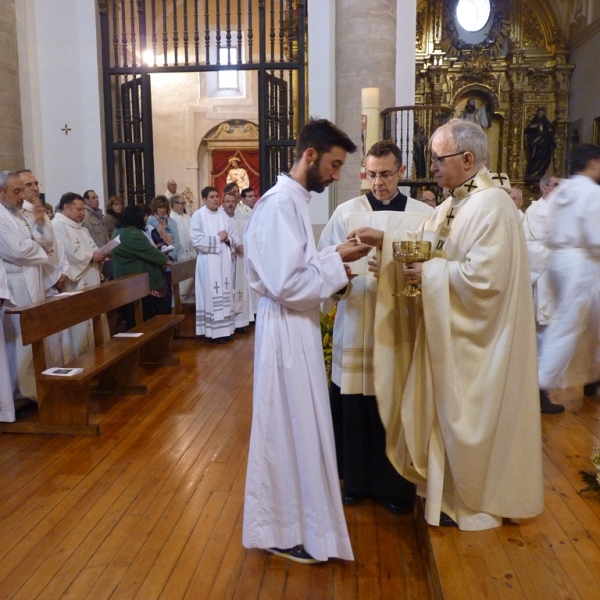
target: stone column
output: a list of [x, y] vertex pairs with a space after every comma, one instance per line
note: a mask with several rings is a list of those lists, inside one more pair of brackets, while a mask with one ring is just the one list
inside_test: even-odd
[[13, 170], [24, 167], [20, 90], [16, 28], [15, 0], [0, 0], [0, 45], [2, 49], [0, 56], [0, 170]]
[[[395, 106], [396, 36], [396, 12], [397, 0], [336, 0], [336, 124], [349, 135], [356, 145], [360, 148], [361, 106], [361, 88], [376, 87], [380, 89], [380, 109]], [[360, 194], [360, 151], [354, 154], [349, 155], [340, 180], [335, 187], [335, 198], [337, 205]], [[410, 83], [414, 88], [414, 80]]]

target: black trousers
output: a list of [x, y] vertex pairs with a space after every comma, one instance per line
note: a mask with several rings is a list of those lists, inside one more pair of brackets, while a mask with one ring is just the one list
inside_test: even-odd
[[[159, 314], [171, 314], [171, 304], [172, 296], [168, 292], [166, 296], [162, 298], [151, 295], [146, 296], [142, 298], [142, 304], [143, 320], [146, 321]], [[120, 313], [126, 324], [126, 329], [129, 330], [135, 327], [135, 313], [134, 304], [132, 303], [123, 306]]]
[[385, 431], [379, 415], [376, 398], [371, 396], [341, 394], [339, 386], [332, 383], [330, 389], [330, 397], [334, 429], [339, 475], [344, 481], [344, 495], [362, 496], [381, 501], [389, 501], [401, 504], [413, 503], [415, 496], [415, 486], [400, 475], [392, 465], [385, 453]]

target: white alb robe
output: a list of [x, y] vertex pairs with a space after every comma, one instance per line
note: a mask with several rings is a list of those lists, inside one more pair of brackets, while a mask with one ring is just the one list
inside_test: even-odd
[[[190, 236], [191, 224], [191, 220], [190, 216], [184, 213], [179, 214], [171, 210], [170, 217], [175, 223], [177, 227], [179, 236], [179, 246], [176, 258], [177, 262], [181, 262], [192, 259], [196, 259], [198, 254], [193, 244]], [[180, 282], [180, 294], [183, 302], [194, 297], [194, 278], [191, 278]]]
[[[213, 339], [232, 335], [235, 329], [233, 301], [232, 247], [237, 244], [237, 237], [229, 218], [222, 208], [212, 211], [204, 206], [193, 214], [191, 221], [191, 238], [195, 248], [198, 252], [195, 283], [196, 297], [196, 335], [203, 335]], [[220, 242], [218, 232], [227, 230], [230, 244]]]
[[[236, 254], [234, 259], [235, 263], [234, 273], [235, 279], [234, 306], [236, 328], [246, 327], [249, 323], [254, 321], [254, 316], [255, 312], [253, 307], [252, 300], [253, 293], [249, 285], [246, 270], [244, 258], [244, 254]], [[245, 228], [251, 215], [251, 209], [245, 205], [240, 204], [236, 208], [234, 216], [234, 223], [239, 242], [242, 246]]]
[[[48, 263], [48, 252], [52, 249], [54, 241], [54, 231], [45, 223], [40, 225], [20, 210], [13, 213], [0, 203], [0, 256], [3, 260], [7, 276], [8, 287], [16, 305], [21, 306], [45, 300], [45, 293], [42, 266]], [[31, 346], [23, 346], [22, 342], [19, 315], [9, 315], [2, 311], [2, 319], [14, 398], [24, 397], [37, 398]]]
[[349, 282], [341, 258], [333, 247], [317, 253], [308, 210], [310, 193], [288, 176], [279, 176], [277, 183], [256, 206], [244, 234], [247, 273], [250, 285], [260, 296], [256, 327], [254, 372], [253, 415], [244, 506], [243, 545], [248, 548], [289, 548], [302, 543], [308, 553], [320, 561], [335, 557], [351, 560], [353, 556], [344, 516], [336, 463], [334, 438], [320, 332], [319, 304]]
[[419, 326], [414, 356], [402, 400], [401, 413], [385, 424], [388, 435], [388, 456], [404, 475], [418, 484], [418, 494], [426, 496], [426, 520], [437, 526], [441, 509], [450, 515], [462, 529], [475, 530], [501, 525], [503, 518], [529, 518], [541, 513], [544, 508], [541, 436], [534, 321], [526, 246], [520, 219], [506, 191], [494, 188], [487, 171], [483, 170], [453, 193], [423, 226], [422, 239], [433, 241], [436, 256], [423, 264], [422, 285], [424, 319]]
[[[368, 262], [375, 253], [375, 248], [369, 255], [353, 263], [350, 269], [358, 276], [353, 279], [349, 291], [338, 304], [333, 334], [332, 381], [341, 388], [341, 394], [360, 394], [375, 397], [374, 368], [373, 354], [375, 342], [374, 329], [376, 307], [379, 302], [388, 307], [388, 312], [394, 313], [395, 299], [397, 311], [403, 315], [415, 302], [402, 296], [394, 299], [390, 293], [378, 295], [378, 280], [368, 269]], [[318, 247], [320, 249], [345, 242], [350, 231], [363, 227], [370, 227], [392, 233], [400, 240], [405, 230], [415, 231], [433, 211], [432, 207], [408, 197], [405, 211], [373, 211], [366, 196], [362, 195], [338, 206], [322, 233]]]
[[[55, 232], [64, 247], [69, 266], [66, 291], [76, 291], [100, 284], [100, 263], [92, 262], [93, 254], [98, 248], [87, 229], [60, 213], [57, 213], [53, 221]], [[73, 354], [69, 357], [65, 356], [65, 363], [94, 348], [93, 322], [89, 320], [71, 327], [68, 331]]]
[[550, 257], [550, 250], [546, 243], [546, 221], [549, 203], [546, 199], [540, 198], [529, 206], [524, 214], [523, 223], [528, 252], [535, 310], [537, 323], [541, 326], [547, 325], [554, 308], [554, 302], [548, 269]]
[[562, 183], [548, 198], [546, 243], [550, 251], [548, 268], [551, 288], [556, 303], [547, 327], [542, 335], [539, 357], [539, 381], [541, 389], [562, 388], [594, 382], [600, 379], [600, 230], [598, 226], [600, 215], [600, 188], [591, 178], [581, 175], [576, 175]]
[[[54, 286], [62, 274], [68, 276], [69, 266], [63, 246], [57, 235], [54, 232], [54, 241], [52, 247], [48, 253], [48, 263], [42, 265], [42, 270], [46, 298], [54, 296], [60, 292]], [[44, 341], [47, 367], [63, 366], [73, 355], [71, 341], [67, 331], [48, 336]], [[28, 201], [24, 199], [22, 210], [24, 214], [34, 221], [34, 205]], [[45, 215], [46, 225], [53, 229], [53, 222]]]
[[[13, 392], [11, 384], [11, 380], [2, 324], [2, 320], [0, 317], [0, 422], [15, 422], [15, 410], [13, 396]], [[9, 290], [6, 273], [3, 261], [0, 257], [0, 301], [3, 301], [0, 310], [1, 312], [4, 308], [13, 307], [15, 304]]]

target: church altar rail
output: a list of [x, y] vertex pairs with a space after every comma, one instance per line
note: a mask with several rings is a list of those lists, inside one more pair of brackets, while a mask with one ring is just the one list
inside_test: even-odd
[[170, 268], [171, 283], [173, 288], [174, 300], [174, 312], [178, 315], [183, 315], [183, 321], [177, 325], [175, 332], [177, 337], [195, 337], [195, 328], [196, 310], [195, 303], [181, 303], [180, 287], [180, 283], [184, 281], [195, 277], [196, 259], [190, 259], [182, 262], [174, 263]]
[[[140, 383], [141, 365], [151, 364], [178, 365], [180, 360], [172, 355], [173, 328], [184, 318], [180, 315], [158, 315], [143, 323], [141, 299], [150, 293], [148, 273], [129, 276], [91, 287], [71, 296], [56, 297], [6, 311], [20, 316], [23, 344], [32, 346], [38, 400], [39, 422], [0, 423], [0, 431], [19, 433], [49, 433], [99, 435], [100, 427], [89, 423], [89, 402], [92, 391], [123, 394], [146, 394], [148, 388]], [[41, 374], [47, 368], [44, 346], [44, 338], [91, 319], [93, 326], [95, 347], [64, 366], [66, 368], [83, 368], [82, 372], [72, 376], [50, 376]], [[134, 302], [136, 326], [129, 333], [143, 333], [141, 337], [104, 339], [101, 319], [102, 315]], [[97, 386], [92, 386], [92, 381], [97, 377]]]

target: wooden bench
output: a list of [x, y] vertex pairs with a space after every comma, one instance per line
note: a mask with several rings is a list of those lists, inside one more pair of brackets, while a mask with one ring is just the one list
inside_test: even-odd
[[196, 307], [195, 303], [181, 303], [180, 283], [184, 281], [195, 277], [196, 265], [196, 259], [189, 259], [189, 260], [174, 264], [170, 267], [171, 271], [171, 281], [173, 289], [174, 299], [174, 308], [175, 314], [183, 315], [183, 320], [176, 328], [176, 333], [177, 337], [195, 337], [196, 333]]
[[[148, 273], [126, 277], [88, 288], [77, 294], [55, 298], [13, 309], [8, 312], [20, 315], [23, 345], [32, 344], [38, 402], [39, 422], [0, 423], [0, 431], [30, 433], [57, 433], [99, 435], [99, 425], [89, 425], [89, 402], [92, 391], [145, 394], [148, 388], [140, 382], [141, 371], [140, 365], [150, 364], [177, 365], [180, 361], [172, 355], [173, 328], [184, 318], [180, 315], [158, 315], [143, 323], [141, 298], [150, 294]], [[72, 376], [42, 375], [47, 368], [44, 346], [44, 338], [91, 319], [93, 323], [95, 348], [68, 363], [64, 368], [82, 368], [82, 372]], [[103, 339], [102, 315], [131, 302], [134, 302], [136, 327], [127, 333], [143, 333], [140, 337]], [[97, 387], [92, 385], [97, 378]]]

